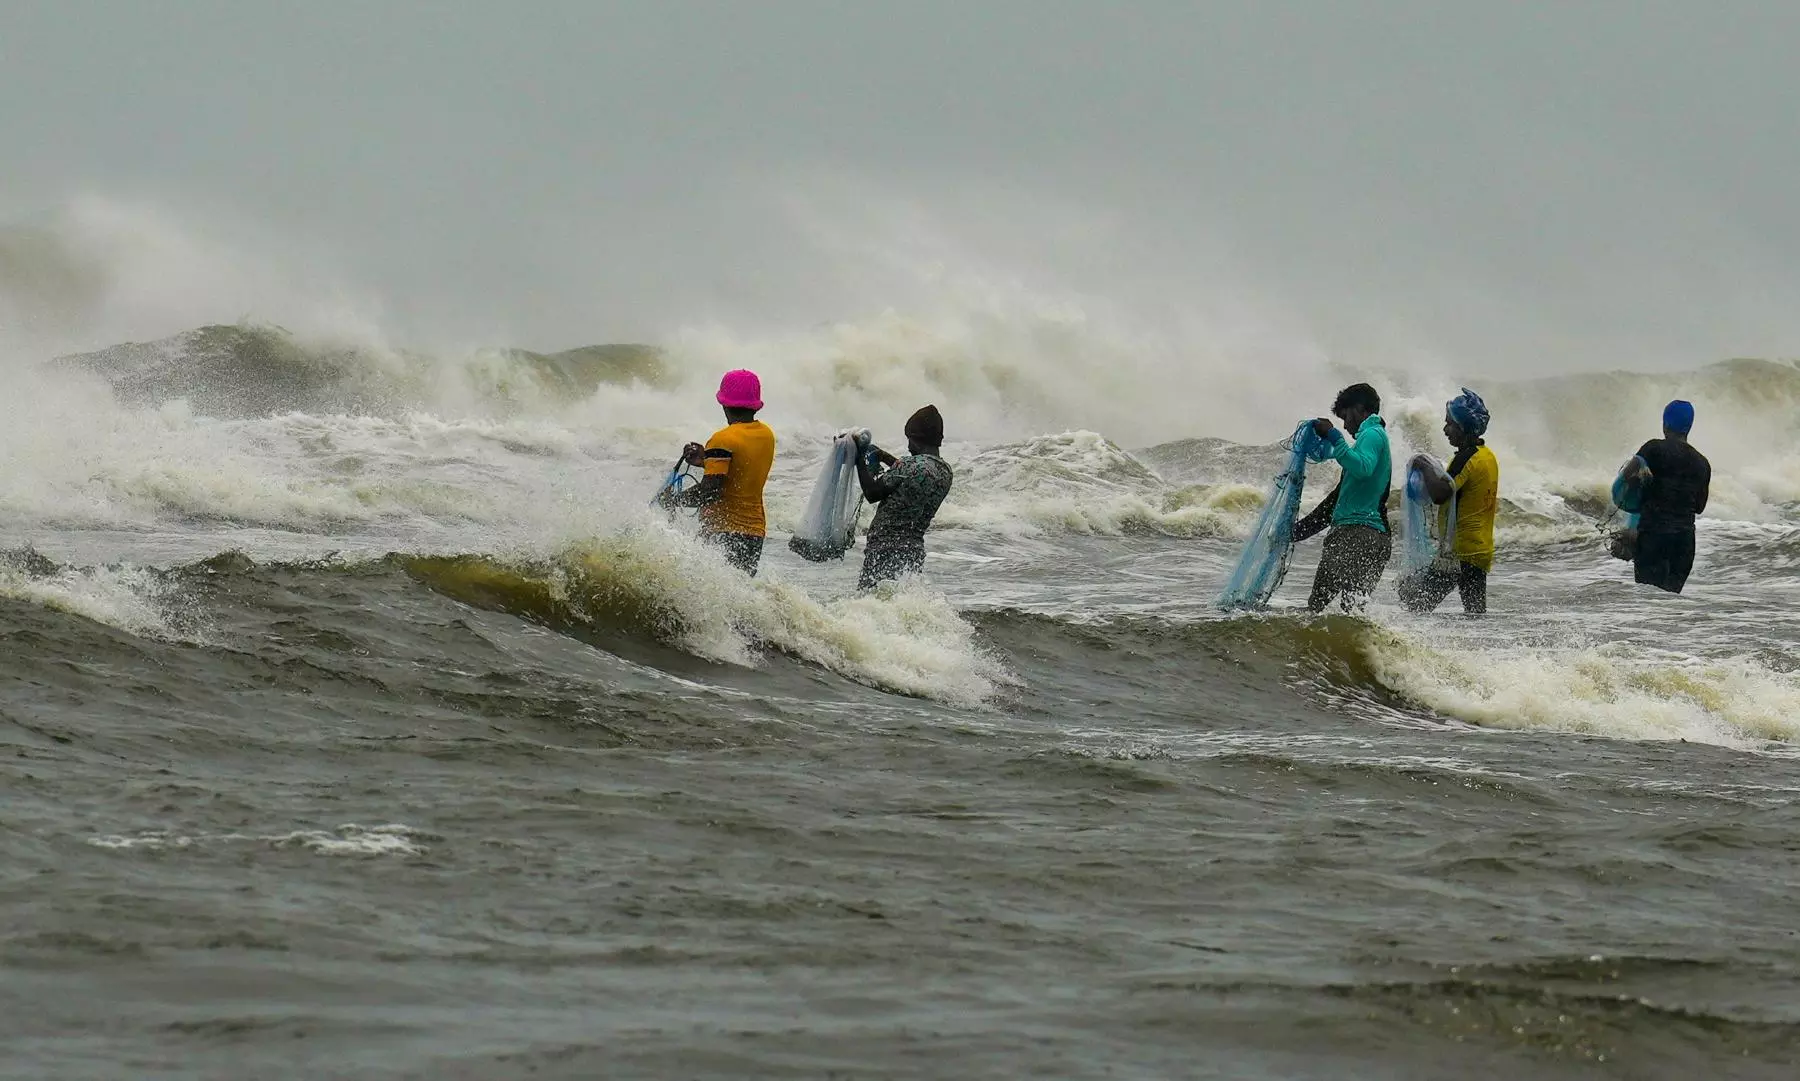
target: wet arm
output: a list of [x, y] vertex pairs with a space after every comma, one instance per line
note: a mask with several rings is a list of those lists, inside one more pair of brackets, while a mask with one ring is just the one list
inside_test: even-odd
[[696, 508], [702, 507], [717, 501], [722, 496], [726, 474], [707, 474], [699, 485], [686, 489], [674, 499], [675, 506]]
[[1456, 485], [1446, 472], [1435, 467], [1421, 455], [1413, 460], [1412, 467], [1420, 472], [1427, 493], [1435, 504], [1445, 504], [1456, 490]]
[[687, 507], [703, 507], [720, 500], [732, 463], [732, 454], [730, 450], [720, 447], [708, 447], [703, 452], [702, 458], [705, 469], [704, 478], [698, 486], [683, 493], [677, 498], [677, 505]]
[[1339, 497], [1339, 489], [1334, 489], [1313, 511], [1297, 522], [1293, 528], [1293, 540], [1303, 541], [1321, 532], [1327, 527]]
[[880, 503], [892, 494], [896, 486], [891, 472], [884, 472], [878, 476], [872, 470], [868, 460], [872, 457], [889, 470], [898, 462], [896, 458], [877, 447], [871, 447], [868, 453], [856, 455], [856, 468], [859, 482], [865, 499], [871, 503]]

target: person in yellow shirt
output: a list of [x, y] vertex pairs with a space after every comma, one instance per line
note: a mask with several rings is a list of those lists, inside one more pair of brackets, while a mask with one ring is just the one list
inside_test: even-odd
[[1419, 614], [1434, 610], [1453, 589], [1458, 591], [1466, 614], [1477, 615], [1487, 612], [1487, 580], [1495, 555], [1494, 531], [1499, 499], [1499, 463], [1483, 439], [1490, 420], [1488, 409], [1478, 394], [1464, 387], [1460, 395], [1447, 404], [1444, 432], [1455, 452], [1446, 470], [1422, 467], [1430, 463], [1423, 455], [1414, 457], [1412, 467], [1419, 468], [1431, 500], [1441, 506], [1439, 532], [1453, 527], [1452, 560], [1441, 560], [1411, 575], [1398, 586], [1403, 606]]
[[775, 434], [755, 416], [763, 407], [760, 379], [753, 371], [739, 369], [724, 374], [716, 398], [728, 422], [703, 445], [689, 443], [684, 450], [684, 459], [705, 471], [701, 484], [665, 498], [664, 506], [697, 507], [702, 540], [720, 547], [731, 564], [755, 577], [767, 535], [763, 491], [772, 466], [776, 445]]

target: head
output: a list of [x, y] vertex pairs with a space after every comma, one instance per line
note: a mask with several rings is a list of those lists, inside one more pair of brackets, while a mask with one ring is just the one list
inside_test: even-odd
[[1365, 383], [1360, 383], [1345, 388], [1337, 395], [1332, 410], [1333, 415], [1343, 422], [1346, 431], [1353, 435], [1358, 432], [1363, 422], [1380, 411], [1381, 403], [1379, 395], [1373, 387]]
[[938, 451], [943, 441], [943, 420], [935, 405], [927, 405], [916, 411], [905, 423], [904, 433], [908, 441], [909, 453], [916, 454]]
[[1674, 400], [1667, 405], [1663, 414], [1662, 424], [1665, 437], [1686, 441], [1695, 420], [1695, 408], [1690, 402], [1683, 400]]
[[1456, 398], [1447, 403], [1444, 433], [1451, 445], [1458, 448], [1473, 446], [1479, 442], [1487, 429], [1490, 417], [1487, 408], [1479, 395], [1467, 388], [1462, 388], [1462, 393]]
[[760, 379], [754, 372], [742, 368], [724, 373], [715, 399], [724, 410], [728, 421], [735, 423], [754, 419], [755, 415], [763, 406]]

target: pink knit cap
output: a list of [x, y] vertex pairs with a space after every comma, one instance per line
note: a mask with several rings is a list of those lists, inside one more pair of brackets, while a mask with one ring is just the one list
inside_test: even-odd
[[741, 408], [755, 411], [763, 408], [760, 379], [754, 372], [744, 369], [728, 371], [722, 378], [715, 400], [722, 406], [729, 408]]

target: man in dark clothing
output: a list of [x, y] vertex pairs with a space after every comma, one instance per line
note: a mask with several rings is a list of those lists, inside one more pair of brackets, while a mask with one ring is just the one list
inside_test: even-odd
[[[924, 537], [936, 513], [951, 488], [953, 476], [950, 466], [942, 460], [943, 420], [934, 405], [927, 405], [913, 414], [904, 427], [910, 456], [900, 460], [868, 442], [866, 435], [859, 437], [862, 451], [857, 457], [857, 474], [866, 500], [880, 505], [865, 535], [865, 557], [858, 588], [866, 590], [879, 583], [922, 570], [925, 560]], [[887, 468], [877, 474], [871, 465], [872, 459]]]
[[1635, 581], [1680, 594], [1695, 561], [1696, 517], [1707, 507], [1711, 472], [1709, 461], [1688, 442], [1694, 418], [1694, 407], [1688, 402], [1679, 400], [1669, 403], [1663, 414], [1663, 438], [1644, 443], [1624, 472], [1625, 481], [1643, 488], [1634, 561]]

